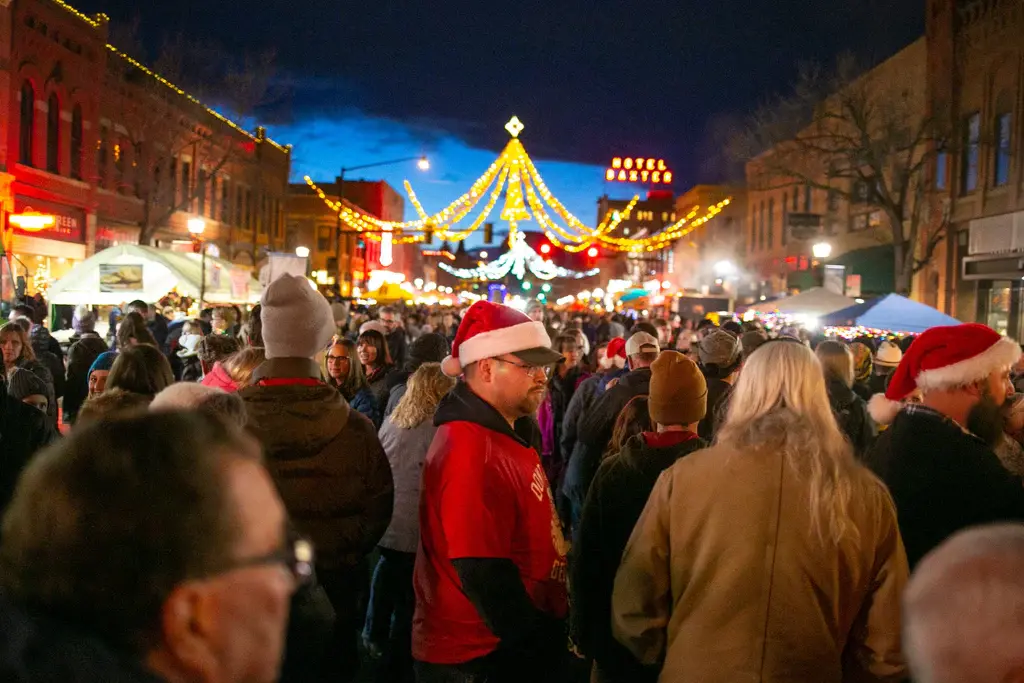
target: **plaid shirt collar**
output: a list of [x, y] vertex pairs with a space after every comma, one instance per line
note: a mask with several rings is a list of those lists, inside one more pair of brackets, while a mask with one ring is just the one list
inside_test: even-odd
[[924, 417], [938, 420], [954, 426], [965, 434], [981, 441], [979, 437], [955, 420], [937, 410], [919, 403], [911, 403], [904, 405], [901, 411], [913, 417]]

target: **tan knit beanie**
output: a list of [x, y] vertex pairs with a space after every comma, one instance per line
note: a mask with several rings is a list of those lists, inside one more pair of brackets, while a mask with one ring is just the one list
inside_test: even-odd
[[707, 383], [697, 364], [679, 352], [667, 350], [661, 353], [651, 366], [651, 376], [649, 392], [649, 413], [653, 422], [664, 425], [686, 425], [697, 422], [705, 417], [707, 406]]

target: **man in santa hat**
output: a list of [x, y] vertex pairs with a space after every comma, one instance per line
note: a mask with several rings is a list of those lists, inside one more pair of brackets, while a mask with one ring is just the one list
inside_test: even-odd
[[[1017, 343], [978, 323], [931, 328], [913, 342], [895, 370], [885, 394], [875, 394], [868, 407], [876, 422], [892, 425], [881, 435], [867, 456], [868, 463], [889, 487], [897, 507], [900, 529], [911, 567], [951, 535], [966, 527], [1005, 520], [1024, 520], [1024, 486], [1001, 465], [993, 449], [1003, 434], [1008, 397], [1013, 394], [1009, 371], [1022, 353]], [[920, 404], [906, 401], [916, 392], [922, 396]]]
[[414, 575], [416, 599], [412, 647], [420, 683], [439, 681], [534, 681], [561, 680], [561, 663], [568, 649], [564, 623], [567, 610], [566, 545], [538, 453], [539, 432], [533, 418], [543, 398], [551, 367], [562, 359], [553, 349], [544, 325], [509, 307], [480, 300], [469, 309], [458, 330], [450, 356], [441, 364], [446, 374], [463, 378], [439, 405], [433, 421], [439, 427], [424, 463], [420, 511], [421, 540]]

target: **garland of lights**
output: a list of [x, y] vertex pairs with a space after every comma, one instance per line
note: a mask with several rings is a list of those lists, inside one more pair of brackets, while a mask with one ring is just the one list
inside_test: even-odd
[[497, 259], [477, 268], [455, 268], [445, 263], [437, 264], [441, 269], [461, 279], [500, 280], [510, 273], [520, 280], [525, 277], [527, 269], [540, 280], [550, 280], [558, 277], [563, 278], [580, 279], [596, 275], [600, 270], [596, 268], [586, 271], [576, 271], [560, 267], [541, 257], [526, 243], [524, 233], [517, 232], [509, 250]]
[[[525, 128], [516, 116], [505, 125], [512, 138], [499, 156], [471, 186], [469, 190], [438, 213], [427, 214], [408, 181], [403, 184], [419, 219], [410, 221], [384, 221], [338, 200], [333, 202], [307, 175], [305, 181], [342, 221], [372, 240], [398, 244], [422, 242], [432, 233], [449, 242], [461, 242], [479, 228], [492, 212], [503, 192], [506, 198], [499, 217], [510, 223], [509, 246], [516, 249], [519, 222], [534, 218], [552, 244], [572, 253], [577, 253], [597, 244], [610, 250], [634, 252], [661, 250], [711, 220], [731, 203], [731, 197], [709, 207], [701, 214], [697, 205], [681, 219], [651, 236], [639, 239], [618, 238], [610, 235], [621, 222], [629, 217], [638, 200], [636, 195], [623, 211], [610, 211], [597, 227], [589, 227], [567, 210], [548, 188], [517, 136]], [[465, 229], [458, 224], [469, 216], [485, 197], [489, 198], [479, 213]]]

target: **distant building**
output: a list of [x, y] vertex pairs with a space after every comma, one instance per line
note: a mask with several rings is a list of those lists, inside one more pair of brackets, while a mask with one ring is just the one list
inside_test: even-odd
[[710, 207], [728, 199], [730, 203], [711, 220], [698, 226], [674, 243], [666, 277], [678, 287], [714, 295], [729, 294], [736, 298], [744, 295], [753, 296], [748, 284], [746, 292], [740, 291], [741, 271], [744, 255], [744, 228], [746, 213], [746, 188], [723, 185], [696, 185], [675, 199], [675, 214], [683, 218], [696, 210], [698, 217], [705, 215]]
[[[672, 192], [667, 190], [649, 190], [646, 197], [637, 202], [629, 216], [623, 218], [615, 230], [608, 234], [613, 237], [640, 239], [656, 234], [677, 221], [676, 205]], [[671, 251], [663, 250], [656, 252], [621, 252], [601, 247], [601, 261], [602, 277], [606, 280], [610, 278], [625, 278], [637, 283], [660, 277], [669, 269]], [[600, 225], [616, 212], [623, 212], [631, 201], [612, 199], [605, 195], [599, 198], [596, 224]]]
[[[187, 219], [200, 216], [208, 220], [204, 238], [224, 259], [253, 267], [283, 239], [283, 206], [290, 166], [290, 148], [271, 141], [261, 129], [252, 134], [220, 116], [108, 43], [108, 18], [104, 15], [88, 16], [57, 0], [0, 1], [0, 218], [17, 275], [26, 278], [29, 292], [64, 275], [72, 266], [107, 246], [144, 241], [169, 248], [188, 248]], [[36, 212], [55, 218], [53, 226], [36, 231], [10, 227], [9, 215]], [[203, 141], [179, 146], [164, 143], [170, 134], [176, 142], [189, 138]], [[136, 124], [145, 118], [152, 125], [147, 135], [141, 135]]]
[[[318, 282], [324, 285], [337, 285], [342, 296], [352, 296], [355, 287], [365, 291], [371, 271], [387, 270], [405, 275], [411, 281], [422, 272], [421, 258], [417, 244], [393, 245], [388, 259], [386, 247], [382, 255], [382, 242], [368, 234], [360, 234], [348, 224], [339, 223], [337, 214], [305, 183], [292, 183], [289, 190], [286, 224], [286, 247], [289, 252], [302, 245], [310, 249], [310, 269], [318, 274]], [[400, 222], [404, 219], [404, 198], [385, 181], [345, 180], [342, 186], [345, 202], [350, 206], [382, 220]], [[338, 182], [318, 184], [332, 203], [338, 201]]]

